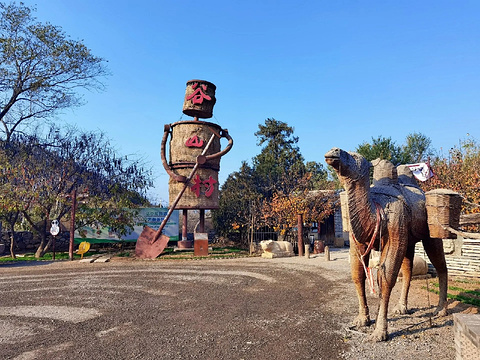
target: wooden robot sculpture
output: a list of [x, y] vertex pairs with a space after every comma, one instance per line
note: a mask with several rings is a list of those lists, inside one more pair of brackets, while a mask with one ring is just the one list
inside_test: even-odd
[[[194, 249], [195, 255], [208, 255], [208, 237], [205, 231], [205, 210], [215, 209], [219, 208], [219, 190], [218, 175], [220, 168], [220, 159], [233, 147], [233, 140], [225, 129], [214, 123], [199, 120], [213, 117], [213, 107], [216, 101], [215, 96], [216, 86], [208, 81], [200, 80], [189, 80], [187, 84], [183, 108], [183, 113], [194, 118], [192, 120], [180, 121], [165, 125], [161, 146], [161, 156], [163, 165], [166, 171], [170, 175], [169, 186], [169, 210], [157, 231], [146, 226], [137, 241], [136, 250], [136, 256], [140, 258], [155, 258], [163, 251], [170, 239], [162, 231], [174, 209], [179, 209], [183, 211], [182, 239], [178, 245], [184, 245], [187, 241], [187, 210], [200, 210], [199, 230], [194, 239]], [[225, 149], [221, 150], [220, 138], [225, 138], [229, 141]], [[167, 141], [170, 136], [168, 160], [167, 158]]]

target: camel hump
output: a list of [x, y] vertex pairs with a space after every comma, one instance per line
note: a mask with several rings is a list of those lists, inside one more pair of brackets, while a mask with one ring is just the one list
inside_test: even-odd
[[393, 164], [389, 160], [377, 159], [371, 162], [374, 168], [373, 175], [373, 185], [376, 186], [392, 185], [398, 183], [398, 179], [397, 170]]
[[418, 183], [409, 167], [406, 165], [398, 165], [397, 168], [398, 179], [399, 183], [407, 185], [418, 186]]

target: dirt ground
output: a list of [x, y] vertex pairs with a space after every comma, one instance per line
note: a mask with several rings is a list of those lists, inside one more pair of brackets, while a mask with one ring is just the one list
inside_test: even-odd
[[[349, 326], [357, 311], [357, 300], [349, 272], [348, 249], [335, 249], [331, 254], [332, 261], [326, 261], [323, 255], [310, 258], [298, 257], [276, 259], [248, 258], [221, 260], [165, 260], [145, 261], [117, 258], [107, 263], [64, 262], [27, 264], [0, 265], [0, 359], [298, 359], [451, 359], [455, 357], [452, 315], [442, 318], [430, 318], [437, 297], [424, 291], [425, 280], [414, 280], [409, 303], [414, 314], [396, 317], [389, 316], [390, 341], [374, 344], [363, 342], [372, 328], [356, 329]], [[477, 312], [477, 308], [452, 302], [450, 312]], [[378, 300], [374, 296], [369, 297], [371, 317], [375, 317]], [[396, 285], [391, 304], [397, 301], [400, 287]]]

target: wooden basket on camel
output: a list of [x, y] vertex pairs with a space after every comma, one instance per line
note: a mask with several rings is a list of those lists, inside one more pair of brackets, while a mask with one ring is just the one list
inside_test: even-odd
[[456, 239], [457, 235], [448, 230], [447, 227], [458, 229], [460, 220], [460, 214], [462, 206], [462, 198], [460, 194], [451, 190], [445, 189], [435, 189], [425, 193], [426, 199], [426, 205], [428, 224], [431, 238], [446, 239]]

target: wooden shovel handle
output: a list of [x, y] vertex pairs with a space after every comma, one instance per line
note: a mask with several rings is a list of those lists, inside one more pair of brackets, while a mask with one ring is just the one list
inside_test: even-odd
[[229, 152], [233, 145], [233, 140], [226, 129], [222, 129], [221, 133], [220, 134], [213, 129], [209, 127], [210, 131], [212, 131], [218, 138], [225, 137], [228, 141], [228, 143], [224, 150], [221, 151], [217, 153], [205, 156], [205, 161], [209, 161], [213, 159], [215, 159], [224, 155]]

